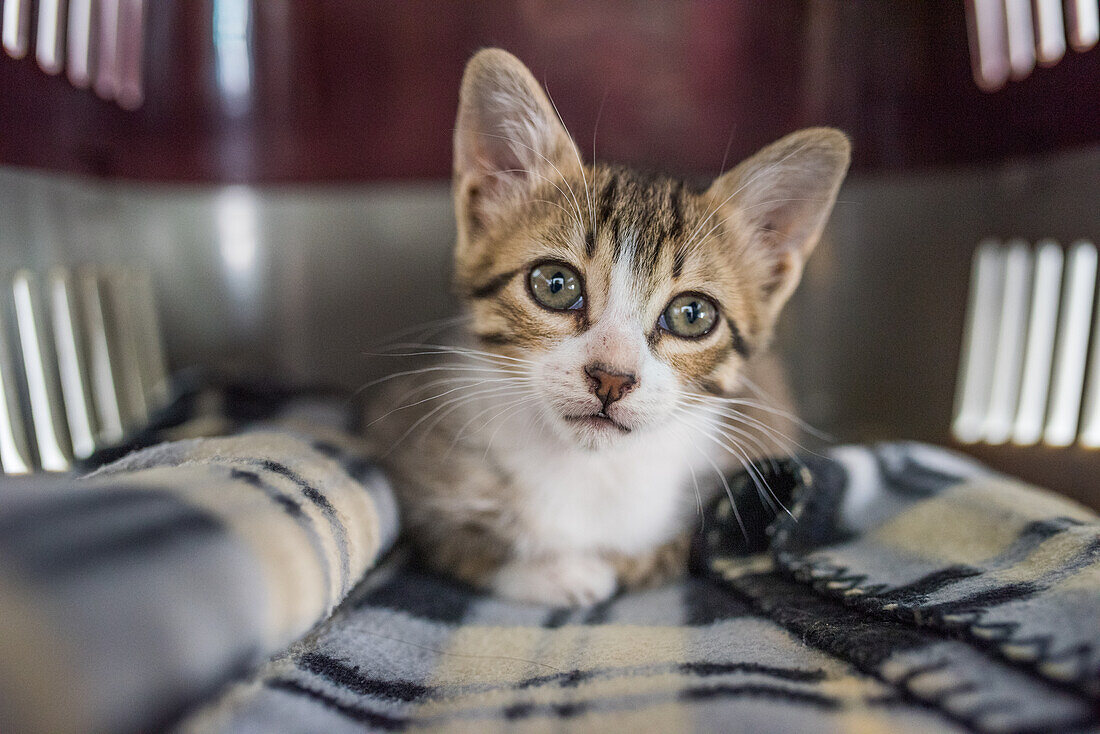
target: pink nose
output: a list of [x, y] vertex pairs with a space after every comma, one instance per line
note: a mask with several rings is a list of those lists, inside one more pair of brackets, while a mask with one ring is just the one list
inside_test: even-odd
[[601, 365], [593, 364], [585, 367], [584, 371], [590, 379], [590, 388], [602, 402], [604, 411], [612, 403], [619, 400], [637, 385], [637, 381], [634, 375], [627, 373], [614, 372]]

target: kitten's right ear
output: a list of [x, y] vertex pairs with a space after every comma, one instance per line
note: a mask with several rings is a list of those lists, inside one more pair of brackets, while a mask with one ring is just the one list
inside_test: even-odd
[[765, 263], [766, 273], [761, 284], [766, 304], [774, 317], [797, 286], [806, 260], [815, 247], [835, 202], [850, 161], [851, 143], [841, 131], [830, 128], [809, 128], [792, 133], [766, 147], [715, 181], [707, 193], [730, 222], [746, 235], [742, 246]]
[[579, 153], [541, 87], [524, 64], [511, 54], [499, 49], [486, 49], [477, 53], [467, 64], [462, 84], [454, 140], [454, 185], [460, 244], [482, 232], [532, 193], [537, 185], [547, 180], [562, 188], [566, 188], [560, 178], [579, 173], [581, 164]]

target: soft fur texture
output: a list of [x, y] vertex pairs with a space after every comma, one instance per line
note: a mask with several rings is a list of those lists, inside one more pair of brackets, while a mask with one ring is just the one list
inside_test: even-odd
[[[776, 317], [793, 290], [827, 219], [849, 161], [849, 141], [836, 129], [807, 129], [782, 138], [701, 190], [669, 177], [643, 175], [614, 165], [585, 164], [542, 89], [519, 59], [491, 48], [472, 58], [464, 76], [455, 135], [456, 283], [470, 317], [445, 346], [423, 345], [410, 351], [435, 352], [448, 359], [395, 377], [373, 407], [369, 429], [399, 494], [405, 530], [425, 561], [442, 571], [516, 599], [555, 604], [587, 604], [606, 598], [619, 587], [650, 584], [683, 568], [686, 534], [709, 495], [722, 490], [721, 477], [755, 456], [787, 452], [794, 429], [778, 364], [767, 353]], [[564, 264], [583, 279], [583, 308], [552, 310], [535, 301], [528, 281], [533, 267], [549, 262]], [[661, 327], [661, 316], [674, 296], [695, 293], [718, 306], [718, 318], [709, 333], [684, 339]], [[623, 387], [609, 403], [599, 375], [614, 375]]]

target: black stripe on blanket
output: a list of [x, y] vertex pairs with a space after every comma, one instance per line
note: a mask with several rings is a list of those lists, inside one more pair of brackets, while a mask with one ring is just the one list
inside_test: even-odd
[[621, 597], [614, 596], [589, 607], [569, 608], [565, 607], [553, 608], [549, 610], [543, 622], [542, 626], [549, 629], [556, 629], [568, 625], [596, 625], [605, 624], [611, 619], [613, 612]]
[[706, 626], [718, 622], [742, 617], [755, 616], [755, 612], [747, 601], [738, 595], [727, 593], [725, 589], [710, 579], [687, 578], [683, 583], [682, 604], [685, 615], [684, 624], [691, 626]]
[[377, 463], [363, 456], [355, 454], [327, 441], [317, 440], [311, 444], [313, 448], [323, 455], [337, 462], [350, 477], [359, 482], [365, 484], [376, 473], [381, 471]]
[[338, 549], [341, 566], [341, 574], [342, 584], [348, 584], [350, 580], [350, 567], [347, 531], [327, 497], [291, 468], [280, 462], [268, 459], [253, 459], [246, 462], [283, 477], [298, 486], [304, 497], [320, 509], [328, 522]]
[[291, 679], [279, 678], [265, 681], [264, 685], [269, 688], [309, 698], [328, 708], [335, 710], [351, 719], [385, 731], [397, 731], [405, 728], [407, 724], [407, 719], [382, 714], [365, 708], [340, 701], [324, 692], [313, 689]]
[[[838, 710], [843, 707], [843, 702], [827, 695], [766, 684], [749, 683], [745, 684], [724, 684], [693, 686], [680, 691], [676, 697], [685, 701], [698, 701], [716, 699], [745, 698], [759, 698], [786, 704], [805, 705], [824, 710]], [[503, 717], [512, 721], [539, 716], [548, 716], [561, 719], [573, 718], [607, 704], [607, 700], [598, 698], [590, 700], [572, 701], [564, 703], [540, 704], [525, 702], [510, 705], [502, 710]]]
[[265, 656], [258, 646], [245, 645], [232, 661], [228, 662], [218, 675], [203, 683], [198, 691], [190, 690], [186, 686], [164, 693], [163, 708], [159, 715], [147, 724], [145, 731], [154, 732], [174, 731], [173, 727], [201, 706], [201, 702], [215, 695], [226, 686], [235, 681], [243, 679]]
[[703, 700], [721, 698], [763, 698], [786, 704], [795, 704], [806, 705], [825, 710], [837, 710], [843, 707], [842, 702], [834, 698], [818, 693], [762, 684], [720, 684], [687, 688], [679, 696], [686, 700]]
[[566, 607], [552, 609], [548, 614], [543, 624], [544, 627], [550, 629], [557, 629], [566, 625], [574, 614], [574, 610]]
[[889, 621], [870, 621], [838, 602], [818, 597], [804, 586], [776, 572], [745, 575], [729, 581], [735, 590], [747, 594], [761, 611], [781, 625], [797, 633], [806, 643], [852, 662], [866, 672], [876, 672], [885, 659], [901, 651], [921, 648], [930, 641], [929, 633], [897, 622]]
[[678, 671], [684, 674], [705, 678], [723, 675], [759, 675], [790, 682], [807, 683], [820, 682], [827, 677], [822, 669], [783, 668], [747, 662], [729, 663], [720, 663], [696, 661], [669, 665], [618, 667], [607, 667], [588, 670], [577, 669], [523, 679], [514, 685], [517, 690], [556, 684], [563, 688], [575, 687], [592, 679], [639, 675], [658, 675], [665, 671]]
[[53, 524], [64, 529], [76, 523], [96, 524], [99, 514], [114, 517], [116, 513], [130, 513], [143, 510], [162, 510], [167, 507], [176, 507], [179, 503], [159, 489], [138, 489], [128, 487], [124, 489], [106, 489], [94, 492], [68, 492], [54, 497], [44, 496], [29, 503], [27, 507], [12, 510], [0, 520], [0, 539], [12, 540], [15, 535], [31, 537], [39, 535]]
[[[842, 602], [814, 594], [806, 587], [776, 572], [746, 575], [726, 580], [732, 588], [751, 597], [757, 607], [773, 620], [797, 635], [806, 643], [851, 663], [864, 672], [882, 679], [882, 666], [887, 660], [903, 657], [907, 650], [917, 654], [953, 637], [928, 628], [920, 628], [882, 618], [870, 618]], [[900, 680], [885, 680], [911, 702], [926, 708], [968, 728], [983, 730], [983, 719], [995, 713], [987, 703], [966, 711], [965, 715], [951, 710], [945, 703], [945, 698], [967, 694], [962, 686], [953, 686], [942, 693], [917, 695], [908, 685], [918, 677], [942, 669], [949, 661], [938, 659], [912, 668]], [[1079, 718], [1050, 721], [1043, 731], [1067, 731], [1096, 724], [1081, 696], [1073, 695], [1082, 705], [1077, 706]], [[1040, 692], [1069, 691], [1033, 674], [1034, 692]], [[1005, 700], [1002, 708], [1008, 713], [1019, 707], [1020, 701]]]
[[268, 484], [255, 472], [236, 468], [232, 468], [230, 472], [230, 478], [244, 483], [260, 490], [273, 501], [282, 507], [287, 514], [296, 519], [302, 518], [304, 513], [301, 503], [279, 492]]
[[325, 552], [320, 534], [312, 519], [306, 515], [300, 502], [286, 495], [266, 481], [257, 472], [234, 467], [230, 468], [230, 478], [258, 490], [282, 508], [306, 534], [322, 573], [325, 589], [334, 589], [333, 570], [330, 565], [327, 553]]
[[739, 673], [759, 674], [791, 681], [802, 682], [819, 682], [826, 678], [825, 670], [817, 669], [783, 668], [747, 662], [729, 663], [695, 662], [687, 662], [680, 665], [680, 671], [692, 673], [702, 676], [709, 676]]
[[361, 675], [359, 665], [350, 666], [335, 659], [319, 653], [314, 652], [301, 655], [297, 661], [300, 668], [316, 675], [334, 685], [361, 695], [367, 695], [377, 698], [407, 702], [418, 700], [431, 690], [427, 687], [408, 680], [384, 680]]
[[886, 603], [910, 604], [914, 605], [922, 603], [931, 595], [959, 581], [980, 575], [982, 571], [974, 567], [962, 565], [953, 565], [935, 571], [910, 583], [877, 594], [877, 598]]
[[472, 605], [481, 600], [476, 591], [449, 579], [415, 569], [403, 569], [385, 582], [362, 595], [349, 599], [348, 608], [359, 609], [368, 607], [390, 609], [424, 620], [453, 624], [461, 623]]
[[907, 453], [896, 455], [885, 446], [872, 454], [884, 481], [889, 483], [891, 492], [916, 498], [932, 496], [946, 487], [963, 481], [964, 477], [942, 471], [919, 462]]
[[[1043, 543], [1073, 528], [1080, 527], [1083, 523], [1071, 518], [1058, 517], [1030, 522], [1021, 530], [1013, 542], [995, 557], [984, 562], [991, 567], [1001, 567], [1022, 562]], [[1090, 555], [1086, 553], [1077, 559], [1078, 565], [1063, 563], [1061, 570], [1077, 570], [1092, 562]]]
[[21, 569], [32, 581], [43, 582], [59, 576], [76, 574], [126, 558], [136, 558], [146, 556], [172, 546], [195, 542], [225, 532], [225, 527], [220, 519], [199, 509], [182, 505], [178, 505], [158, 516], [124, 528], [108, 528], [107, 533], [96, 527], [73, 528], [68, 542], [58, 539], [48, 544], [14, 543], [10, 537], [4, 539], [5, 555], [15, 559]]

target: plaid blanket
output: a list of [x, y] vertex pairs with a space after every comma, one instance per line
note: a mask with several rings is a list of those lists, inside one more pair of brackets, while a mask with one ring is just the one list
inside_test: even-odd
[[[693, 551], [693, 574], [663, 588], [621, 595], [588, 609], [549, 609], [494, 599], [415, 568], [399, 548], [368, 573], [396, 533], [397, 521], [386, 483], [348, 434], [348, 405], [260, 391], [201, 393], [138, 442], [151, 445], [79, 480], [33, 479], [0, 482], [0, 732], [26, 731], [345, 732], [410, 730], [863, 731], [1100, 731], [1100, 522], [1092, 512], [939, 449], [910, 443], [836, 448], [823, 455], [758, 464], [779, 501], [758, 495], [748, 476], [733, 477], [738, 513], [722, 500], [706, 511]], [[222, 439], [175, 439], [197, 428], [231, 433]]]

